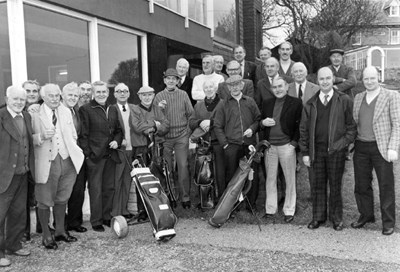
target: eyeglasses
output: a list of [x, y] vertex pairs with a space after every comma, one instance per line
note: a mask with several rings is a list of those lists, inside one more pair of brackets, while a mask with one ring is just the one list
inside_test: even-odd
[[34, 89], [33, 90], [27, 89], [26, 88], [26, 92], [29, 93], [38, 93], [38, 90]]
[[115, 93], [122, 94], [127, 94], [130, 92], [127, 90], [118, 90], [114, 92], [117, 92]]

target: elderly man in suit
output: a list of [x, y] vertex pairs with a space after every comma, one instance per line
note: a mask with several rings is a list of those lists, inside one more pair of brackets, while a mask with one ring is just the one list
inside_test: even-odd
[[395, 220], [395, 192], [393, 166], [393, 162], [398, 159], [398, 152], [400, 144], [400, 97], [398, 93], [394, 91], [390, 91], [380, 86], [378, 80], [378, 72], [375, 67], [370, 66], [364, 69], [362, 78], [366, 91], [356, 95], [354, 102], [353, 116], [357, 125], [358, 132], [355, 144], [355, 153], [353, 158], [355, 179], [355, 196], [360, 216], [358, 220], [350, 225], [354, 228], [362, 228], [366, 223], [375, 221], [374, 212], [374, 200], [372, 186], [373, 175], [371, 170], [375, 170], [378, 181], [382, 223], [383, 228], [382, 235], [390, 235], [394, 232]]
[[[78, 232], [86, 232], [87, 230], [83, 225], [83, 214], [82, 210], [85, 196], [85, 192], [87, 180], [87, 166], [85, 160], [77, 176], [68, 204], [68, 211], [66, 219], [67, 226], [67, 230]], [[79, 114], [79, 109], [81, 106], [90, 102], [92, 87], [90, 82], [84, 81], [77, 86], [76, 83], [70, 83], [64, 86], [62, 94], [63, 104], [69, 108], [70, 108], [73, 118], [75, 127], [79, 136], [81, 132], [81, 122]], [[76, 99], [77, 93], [78, 95], [78, 99]]]
[[[38, 205], [38, 213], [43, 231], [43, 237], [42, 244], [48, 249], [57, 249], [57, 241], [72, 242], [78, 240], [74, 237], [69, 235], [64, 226], [67, 203], [72, 191], [76, 177], [82, 165], [84, 158], [82, 151], [76, 142], [78, 138], [70, 109], [63, 104], [60, 104], [60, 97], [61, 91], [58, 85], [49, 83], [43, 86], [40, 92], [44, 103], [40, 106], [39, 111], [32, 114], [33, 137], [33, 141], [35, 149], [35, 194]], [[48, 227], [48, 223], [50, 215], [50, 207], [52, 207], [56, 225], [55, 236], [55, 242]]]
[[[300, 127], [300, 139], [299, 143], [301, 151], [303, 155], [303, 161], [306, 166], [311, 168], [314, 177], [310, 180], [313, 216], [312, 220], [308, 225], [308, 229], [316, 229], [327, 220], [327, 213], [329, 209], [329, 220], [333, 223], [333, 228], [337, 231], [341, 231], [344, 227], [342, 219], [343, 215], [342, 191], [342, 179], [345, 167], [345, 151], [350, 143], [354, 141], [357, 132], [357, 128], [352, 115], [353, 105], [351, 98], [347, 95], [343, 93], [334, 91], [333, 87], [334, 77], [332, 71], [327, 67], [323, 67], [318, 72], [318, 79], [320, 90], [305, 104]], [[329, 205], [328, 202], [328, 183], [329, 185]]]
[[225, 81], [228, 77], [228, 75], [223, 71], [224, 65], [224, 59], [222, 55], [214, 55], [213, 57], [214, 65], [214, 69], [215, 73], [216, 73], [223, 76]]
[[10, 266], [11, 262], [4, 254], [12, 254], [20, 256], [26, 256], [30, 255], [30, 251], [23, 249], [20, 241], [24, 232], [26, 220], [27, 185], [27, 174], [29, 170], [34, 175], [34, 162], [32, 138], [32, 131], [31, 118], [29, 114], [23, 111], [26, 101], [27, 96], [26, 92], [23, 88], [15, 86], [9, 86], [6, 91], [6, 107], [0, 109], [0, 138], [2, 142], [0, 146], [0, 241], [0, 267]]
[[292, 82], [293, 82], [291, 71], [292, 66], [295, 62], [291, 59], [291, 56], [293, 52], [293, 47], [291, 43], [287, 41], [286, 41], [281, 44], [280, 45], [278, 50], [279, 56], [279, 75], [285, 78], [287, 82], [291, 83]]
[[257, 84], [257, 86], [255, 96], [255, 100], [260, 109], [261, 108], [262, 102], [267, 99], [273, 98], [274, 96], [273, 92], [272, 91], [271, 86], [273, 79], [279, 76], [278, 72], [279, 70], [279, 63], [277, 59], [273, 57], [269, 57], [265, 62], [265, 65], [264, 65], [267, 76], [267, 77], [260, 80]]
[[348, 95], [352, 98], [355, 96], [352, 92], [352, 88], [356, 85], [357, 81], [354, 70], [352, 68], [345, 65], [343, 63], [344, 50], [340, 49], [331, 49], [330, 52], [330, 57], [331, 65], [328, 67], [332, 70], [334, 77], [335, 75], [335, 80], [333, 88], [337, 91], [342, 92]]
[[292, 67], [291, 72], [294, 82], [289, 84], [288, 95], [295, 97], [300, 98], [304, 104], [319, 90], [319, 86], [313, 83], [308, 81], [306, 77], [307, 77], [308, 71], [305, 65], [301, 62], [295, 62]]
[[180, 78], [177, 85], [178, 88], [186, 92], [188, 95], [193, 106], [196, 102], [197, 101], [193, 99], [191, 93], [193, 84], [193, 80], [188, 74], [189, 69], [190, 65], [188, 61], [184, 58], [179, 58], [176, 64], [176, 70]]
[[[252, 97], [254, 100], [254, 88], [253, 83], [251, 80], [247, 79], [242, 79], [243, 86], [242, 93], [247, 96]], [[240, 77], [240, 64], [235, 60], [231, 61], [227, 64], [227, 72], [229, 76], [230, 77], [234, 75], [239, 75]], [[225, 99], [229, 98], [231, 94], [230, 93], [228, 86], [226, 82], [223, 82], [218, 85], [217, 94], [218, 94], [220, 98]]]
[[234, 56], [234, 59], [238, 62], [239, 62], [241, 68], [240, 75], [241, 75], [243, 79], [249, 79], [253, 81], [253, 85], [257, 84], [255, 76], [256, 76], [256, 64], [250, 61], [246, 61], [245, 59], [246, 55], [246, 51], [243, 46], [240, 46], [240, 45], [235, 47], [233, 52]]
[[261, 59], [262, 63], [258, 65], [257, 65], [256, 69], [255, 82], [255, 86], [257, 86], [258, 81], [262, 79], [267, 77], [267, 75], [265, 69], [265, 61], [272, 56], [272, 52], [271, 51], [268, 47], [264, 46], [259, 50], [259, 58]]
[[82, 128], [79, 141], [85, 156], [88, 169], [88, 178], [90, 202], [90, 209], [91, 213], [90, 220], [93, 231], [102, 232], [105, 230], [103, 224], [109, 227], [111, 222], [111, 213], [113, 202], [114, 193], [115, 165], [121, 162], [116, 149], [122, 144], [123, 135], [118, 118], [118, 114], [117, 109], [108, 103], [109, 90], [106, 83], [101, 81], [97, 81], [92, 84], [93, 90], [91, 95], [95, 98], [80, 108], [79, 112], [82, 123]]
[[222, 82], [224, 82], [224, 78], [222, 75], [215, 73], [214, 68], [214, 64], [213, 57], [210, 55], [205, 55], [202, 60], [202, 64], [203, 74], [198, 75], [194, 77], [193, 82], [192, 90], [191, 95], [192, 93], [192, 98], [197, 101], [201, 101], [204, 100], [205, 96], [203, 89], [203, 85], [205, 81], [212, 81], [218, 84]]

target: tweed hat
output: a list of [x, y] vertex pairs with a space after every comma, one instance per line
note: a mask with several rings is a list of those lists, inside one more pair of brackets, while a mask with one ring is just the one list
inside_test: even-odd
[[149, 86], [144, 86], [142, 87], [141, 87], [137, 93], [138, 94], [149, 93], [153, 93], [155, 92], [153, 88]]
[[233, 75], [231, 76], [225, 81], [227, 85], [234, 85], [239, 83], [242, 82], [242, 76], [238, 75]]
[[164, 78], [170, 76], [174, 76], [179, 79], [180, 78], [176, 70], [177, 69], [171, 68], [167, 69], [164, 73]]

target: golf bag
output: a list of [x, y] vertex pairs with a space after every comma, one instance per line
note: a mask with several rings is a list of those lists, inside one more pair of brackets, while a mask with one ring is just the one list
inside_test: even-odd
[[260, 158], [264, 149], [270, 147], [269, 141], [263, 140], [255, 147], [251, 145], [249, 146], [250, 154], [249, 160], [245, 157], [241, 159], [239, 163], [239, 167], [230, 181], [225, 190], [218, 203], [213, 216], [208, 221], [211, 226], [216, 227], [220, 227], [229, 219], [230, 215], [245, 198], [247, 198], [246, 194], [248, 193], [251, 188], [251, 181], [253, 180], [253, 176], [254, 172], [251, 167], [251, 163], [255, 160]]
[[214, 163], [212, 151], [212, 146], [209, 142], [204, 141], [201, 137], [196, 148], [195, 166], [194, 183], [199, 187], [200, 201], [200, 208], [205, 209], [210, 209], [214, 208], [215, 194], [215, 180]]
[[176, 234], [174, 229], [177, 222], [177, 218], [172, 209], [168, 198], [161, 185], [160, 181], [151, 173], [149, 168], [134, 167], [131, 174], [141, 198], [153, 228], [153, 234], [157, 241], [167, 241], [173, 238]]

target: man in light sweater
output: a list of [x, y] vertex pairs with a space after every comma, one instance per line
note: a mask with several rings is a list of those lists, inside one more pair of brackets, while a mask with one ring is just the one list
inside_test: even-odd
[[224, 82], [224, 78], [222, 75], [214, 73], [214, 63], [213, 58], [211, 55], [207, 55], [203, 57], [202, 62], [203, 74], [198, 75], [194, 77], [193, 81], [192, 90], [192, 98], [195, 100], [199, 101], [204, 100], [205, 96], [203, 89], [203, 85], [205, 81], [212, 81], [216, 83], [217, 86], [220, 82]]
[[172, 169], [172, 151], [175, 150], [175, 157], [178, 169], [178, 187], [183, 209], [190, 209], [191, 205], [190, 198], [190, 181], [188, 164], [189, 138], [190, 130], [188, 126], [190, 116], [193, 114], [193, 107], [187, 94], [187, 93], [177, 88], [176, 85], [179, 79], [179, 75], [175, 69], [169, 68], [164, 74], [164, 82], [167, 87], [156, 95], [153, 104], [162, 108], [164, 113], [170, 124], [170, 130], [165, 136], [166, 140], [164, 144], [164, 155], [169, 165], [170, 169]]

